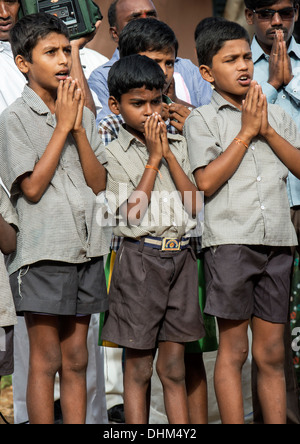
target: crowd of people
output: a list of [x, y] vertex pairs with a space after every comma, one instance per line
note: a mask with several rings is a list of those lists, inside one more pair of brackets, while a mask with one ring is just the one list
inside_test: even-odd
[[71, 40], [66, 24], [54, 15], [43, 13], [30, 14], [18, 20], [19, 0], [0, 0], [0, 262], [1, 284], [0, 307], [0, 376], [13, 374], [15, 422], [51, 424], [55, 419], [55, 389], [59, 379], [59, 398], [63, 424], [106, 423], [107, 385], [118, 386], [120, 401], [107, 407], [120, 407], [110, 419], [129, 424], [149, 423], [154, 372], [163, 388], [160, 394], [168, 424], [208, 424], [209, 402], [204, 355], [215, 350], [214, 391], [222, 424], [243, 424], [245, 419], [242, 373], [251, 347], [253, 421], [268, 424], [300, 423], [298, 386], [292, 361], [292, 341], [289, 320], [292, 273], [299, 242], [300, 174], [299, 68], [300, 48], [292, 34], [300, 12], [297, 0], [246, 0], [242, 2], [247, 26], [253, 29], [253, 40], [242, 25], [222, 17], [209, 17], [199, 22], [194, 34], [198, 65], [178, 56], [178, 39], [168, 24], [161, 21], [152, 0], [113, 0], [108, 11], [109, 30], [118, 47], [110, 60], [85, 47], [94, 34]]

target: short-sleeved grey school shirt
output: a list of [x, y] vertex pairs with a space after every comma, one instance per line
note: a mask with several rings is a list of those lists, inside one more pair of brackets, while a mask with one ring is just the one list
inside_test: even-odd
[[[13, 104], [4, 111], [0, 117], [0, 175], [5, 185], [12, 195], [12, 201], [17, 211], [19, 219], [19, 233], [16, 253], [12, 255], [8, 265], [9, 274], [23, 266], [43, 260], [53, 260], [74, 263], [87, 262], [89, 258], [103, 255], [108, 252], [111, 232], [105, 232], [96, 222], [97, 209], [96, 197], [91, 189], [86, 184], [75, 142], [70, 133], [67, 139], [57, 169], [46, 191], [39, 202], [35, 204], [27, 200], [19, 188], [17, 179], [25, 173], [33, 171], [35, 165], [41, 157], [54, 132], [56, 120], [40, 97], [26, 85], [21, 98], [17, 99]], [[94, 115], [85, 107], [83, 118], [83, 123], [90, 143], [97, 157], [102, 164], [106, 164], [105, 148], [101, 141], [96, 129]]]
[[[12, 296], [7, 272], [4, 261], [4, 256], [0, 251], [0, 327], [15, 325], [17, 321], [14, 304]], [[8, 195], [0, 184], [0, 214], [8, 224], [11, 224], [18, 228], [18, 221], [16, 213], [11, 204]]]
[[[160, 166], [160, 174], [157, 175], [150, 204], [143, 219], [139, 225], [130, 225], [125, 221], [119, 220], [113, 232], [119, 236], [138, 238], [149, 235], [159, 237], [180, 238], [188, 234], [196, 225], [196, 221], [188, 215], [184, 208], [180, 197], [165, 161], [163, 160]], [[118, 138], [107, 146], [107, 155], [108, 163], [106, 167], [108, 171], [107, 186], [107, 196], [112, 211], [116, 210], [127, 200], [138, 185], [144, 173], [149, 156], [146, 146], [137, 140], [121, 126]], [[181, 136], [168, 134], [170, 147], [183, 170], [192, 181], [194, 181], [190, 168], [185, 139]]]
[[[252, 141], [240, 165], [232, 177], [212, 196], [205, 200], [205, 215], [204, 220], [203, 247], [216, 246], [222, 244], [244, 244], [255, 245], [288, 246], [297, 245], [297, 240], [290, 216], [290, 208], [287, 195], [286, 182], [288, 171], [263, 138], [257, 136]], [[224, 152], [238, 134], [241, 128], [241, 111], [229, 103], [214, 90], [211, 104], [198, 108], [191, 113], [185, 124], [185, 135], [187, 140], [191, 166], [193, 172], [200, 167], [205, 167]], [[269, 121], [273, 128], [296, 148], [300, 149], [300, 136], [293, 120], [278, 105], [269, 105]]]

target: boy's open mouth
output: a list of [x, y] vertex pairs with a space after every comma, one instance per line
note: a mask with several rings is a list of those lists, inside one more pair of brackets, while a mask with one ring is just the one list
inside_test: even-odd
[[62, 71], [56, 74], [56, 77], [60, 80], [65, 80], [67, 79], [69, 75], [69, 71], [68, 70], [66, 71]]
[[240, 85], [247, 87], [245, 86], [250, 86], [251, 80], [251, 78], [249, 74], [245, 74], [241, 76], [238, 79], [239, 84], [242, 84]]

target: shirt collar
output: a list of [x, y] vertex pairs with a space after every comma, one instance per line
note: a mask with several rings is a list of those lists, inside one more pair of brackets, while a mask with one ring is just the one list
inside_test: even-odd
[[211, 102], [218, 112], [221, 108], [227, 107], [230, 107], [240, 112], [240, 110], [235, 106], [229, 102], [215, 90], [213, 90], [213, 92]]
[[[252, 52], [252, 56], [254, 64], [261, 58], [265, 58], [268, 59], [269, 57], [263, 50], [259, 44], [255, 36], [254, 36], [251, 47]], [[296, 41], [294, 37], [292, 37], [291, 40], [288, 50], [288, 54], [295, 53], [296, 57], [300, 59], [300, 46]]]
[[49, 109], [45, 103], [38, 94], [37, 94], [27, 85], [25, 85], [22, 95], [23, 100], [27, 103], [30, 108], [34, 110], [37, 114], [42, 115], [47, 115], [47, 123], [51, 126], [55, 127], [55, 116], [52, 115]]

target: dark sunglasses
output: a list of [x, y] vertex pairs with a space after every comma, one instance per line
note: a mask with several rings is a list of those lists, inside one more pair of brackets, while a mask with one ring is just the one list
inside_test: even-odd
[[279, 14], [282, 20], [290, 20], [294, 18], [296, 13], [296, 8], [290, 7], [286, 8], [285, 8], [278, 10], [268, 9], [256, 10], [252, 10], [253, 13], [257, 14], [257, 17], [259, 20], [266, 21], [272, 20], [274, 16], [277, 12]]

